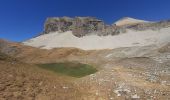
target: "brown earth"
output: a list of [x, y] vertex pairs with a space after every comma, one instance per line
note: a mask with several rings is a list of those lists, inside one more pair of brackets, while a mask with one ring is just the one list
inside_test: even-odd
[[39, 68], [36, 66], [29, 64], [22, 63], [12, 59], [13, 60], [8, 60], [4, 59], [6, 60], [0, 60], [0, 100], [46, 100], [80, 100], [81, 98], [80, 92], [78, 90], [74, 85], [72, 82], [73, 78], [59, 75], [53, 73]]
[[[170, 59], [168, 58], [169, 46], [170, 45], [166, 45], [156, 50], [154, 50], [153, 54], [143, 54], [146, 55], [151, 55], [150, 57], [146, 56], [134, 57], [122, 57], [120, 51], [125, 49], [106, 50], [94, 51], [86, 51], [74, 48], [58, 48], [50, 50], [40, 49], [22, 45], [21, 43], [15, 43], [7, 41], [1, 40], [0, 43], [0, 81], [0, 100], [51, 100], [115, 100], [143, 100], [147, 99], [156, 100], [166, 100], [170, 99]], [[40, 63], [63, 62], [64, 61], [75, 61], [94, 65], [99, 71], [97, 73], [81, 78], [76, 78], [65, 76], [60, 75], [55, 73], [38, 68], [35, 64]], [[116, 57], [119, 52], [121, 57]], [[111, 56], [111, 58], [109, 54], [117, 54]], [[126, 47], [125, 51], [129, 50]]]

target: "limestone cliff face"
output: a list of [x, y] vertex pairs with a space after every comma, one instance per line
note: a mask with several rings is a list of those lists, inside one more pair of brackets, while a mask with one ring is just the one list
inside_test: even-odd
[[[150, 29], [154, 30], [157, 29], [163, 28], [165, 27], [169, 27], [170, 23], [170, 21], [152, 22], [151, 22], [140, 20], [135, 19], [126, 17], [127, 18], [123, 18], [123, 23], [121, 19], [115, 23], [122, 23], [126, 24], [120, 26], [115, 24], [109, 25], [105, 24], [104, 21], [98, 19], [93, 17], [77, 17], [73, 18], [67, 17], [53, 17], [51, 18], [47, 18], [47, 19], [44, 26], [44, 32], [41, 34], [48, 34], [51, 32], [57, 32], [55, 31], [61, 32], [72, 31], [75, 36], [80, 37], [92, 34], [95, 34], [101, 36], [112, 35], [116, 35], [120, 33], [125, 33], [126, 31], [126, 29], [131, 29], [139, 31]], [[133, 21], [133, 24], [128, 24], [131, 23], [132, 23]]]
[[120, 33], [119, 31], [123, 31], [122, 30], [122, 29], [120, 30], [120, 28], [114, 25], [107, 25], [101, 20], [97, 19], [93, 17], [77, 17], [73, 18], [67, 17], [55, 17], [51, 18], [48, 18], [45, 23], [44, 30], [43, 34], [48, 34], [48, 33], [57, 31], [60, 32], [72, 31], [75, 36], [80, 37], [91, 34], [95, 34], [101, 36], [110, 35], [114, 35]]

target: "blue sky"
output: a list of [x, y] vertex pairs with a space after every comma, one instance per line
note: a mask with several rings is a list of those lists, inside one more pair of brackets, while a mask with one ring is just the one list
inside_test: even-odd
[[96, 17], [105, 21], [106, 23], [110, 24], [119, 19], [123, 17], [131, 17], [145, 20], [156, 21], [170, 19], [170, 0], [0, 0], [0, 38], [6, 39], [8, 40], [21, 42], [20, 41], [26, 40], [37, 35], [38, 34], [43, 31], [44, 22], [47, 17], [64, 16], [68, 16], [72, 17], [77, 16], [91, 16]]

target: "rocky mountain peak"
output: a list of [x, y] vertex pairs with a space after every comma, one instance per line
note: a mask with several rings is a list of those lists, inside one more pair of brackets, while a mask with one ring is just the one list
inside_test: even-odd
[[132, 25], [142, 23], [146, 23], [150, 21], [141, 20], [129, 17], [124, 17], [114, 23], [118, 26], [128, 25]]
[[72, 18], [68, 17], [53, 17], [51, 18], [47, 18], [46, 22], [45, 23], [44, 30], [43, 34], [47, 34], [51, 32], [57, 32], [55, 31], [61, 32], [72, 31], [75, 36], [80, 37], [91, 34], [96, 34], [102, 36], [107, 35], [111, 34], [109, 35], [114, 35], [120, 33], [117, 29], [119, 29], [114, 25], [108, 25], [104, 23], [105, 22], [94, 17], [76, 17]]
[[77, 36], [78, 37], [82, 37], [88, 35], [94, 34], [100, 36], [112, 35], [116, 35], [120, 33], [125, 33], [126, 31], [126, 29], [141, 30], [139, 31], [143, 30], [152, 29], [152, 30], [159, 29], [163, 27], [165, 27], [169, 26], [170, 22], [169, 21], [151, 22], [137, 19], [129, 17], [124, 17], [117, 21], [111, 25], [107, 25], [103, 20], [98, 19], [94, 17], [76, 17], [70, 18], [72, 17], [68, 17], [64, 16], [66, 17], [55, 17], [47, 18], [47, 19], [44, 26], [44, 32], [40, 35], [47, 34], [48, 34], [52, 32], [58, 32], [62, 33], [68, 31], [72, 31], [73, 35]]

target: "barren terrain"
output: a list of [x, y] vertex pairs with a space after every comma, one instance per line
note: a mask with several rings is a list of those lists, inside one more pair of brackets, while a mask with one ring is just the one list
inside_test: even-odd
[[[166, 100], [170, 99], [170, 52], [169, 43], [159, 46], [152, 45], [146, 46], [139, 46], [119, 48], [115, 49], [95, 50], [91, 50], [87, 51], [74, 48], [58, 48], [49, 50], [36, 48], [23, 45], [19, 43], [14, 43], [2, 40], [1, 41], [0, 51], [4, 56], [5, 54], [5, 58], [0, 59], [0, 72], [1, 76], [0, 87], [0, 99], [5, 100], [24, 100], [78, 100], [122, 100], [126, 99], [128, 100], [135, 99], [143, 100], [147, 99], [156, 100]], [[43, 64], [50, 63], [65, 62], [63, 61], [78, 62], [93, 65], [99, 72], [79, 78], [63, 75], [37, 67], [36, 64]]]

